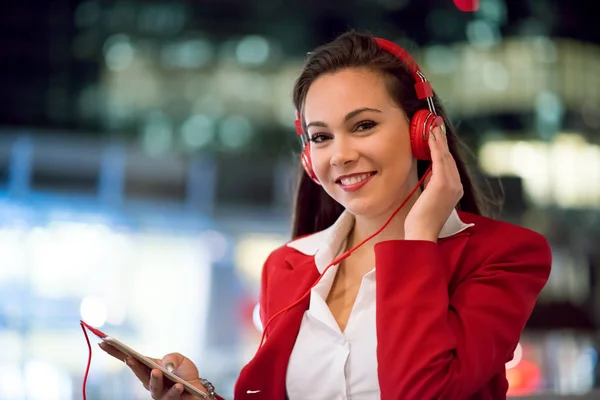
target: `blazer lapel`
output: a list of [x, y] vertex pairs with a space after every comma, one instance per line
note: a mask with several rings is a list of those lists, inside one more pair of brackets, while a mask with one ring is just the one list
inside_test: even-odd
[[[286, 395], [286, 377], [288, 364], [304, 313], [308, 309], [310, 296], [308, 294], [295, 306], [279, 315], [269, 324], [267, 337], [263, 345], [257, 352], [252, 360], [244, 367], [236, 384], [235, 393], [235, 399], [283, 399]], [[298, 299], [308, 292], [319, 276], [313, 259], [293, 250], [286, 258], [286, 267], [274, 268], [273, 273], [269, 278], [269, 283], [272, 299], [269, 305], [269, 318], [277, 312], [293, 303], [288, 299]]]

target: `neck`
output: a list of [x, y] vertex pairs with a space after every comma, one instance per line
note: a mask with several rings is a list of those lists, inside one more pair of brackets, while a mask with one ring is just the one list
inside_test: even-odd
[[[379, 230], [388, 220], [401, 204], [396, 204], [393, 208], [377, 216], [355, 216], [355, 223], [349, 237], [349, 248], [355, 246]], [[421, 193], [420, 188], [407, 202], [404, 206], [393, 218], [384, 230], [367, 242], [364, 246], [368, 248], [372, 248], [377, 243], [388, 240], [400, 240], [404, 239], [404, 223], [409, 212]]]

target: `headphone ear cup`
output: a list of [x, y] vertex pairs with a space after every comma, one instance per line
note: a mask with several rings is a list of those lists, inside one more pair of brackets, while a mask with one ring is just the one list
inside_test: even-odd
[[419, 160], [431, 160], [431, 156], [428, 141], [430, 131], [438, 120], [441, 120], [441, 117], [437, 117], [428, 110], [420, 110], [416, 112], [411, 121], [410, 128], [410, 139], [412, 152], [415, 158]]
[[300, 155], [302, 165], [306, 173], [316, 184], [320, 185], [320, 182], [315, 174], [312, 166], [312, 162], [310, 156], [310, 144], [307, 144], [306, 146]]

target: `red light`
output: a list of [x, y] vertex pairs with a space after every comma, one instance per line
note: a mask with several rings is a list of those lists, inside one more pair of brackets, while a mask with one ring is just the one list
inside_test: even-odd
[[533, 363], [522, 360], [517, 366], [506, 371], [506, 376], [509, 384], [508, 395], [513, 396], [520, 396], [533, 393], [540, 386], [540, 369]]
[[479, 6], [479, 0], [454, 0], [454, 2], [458, 9], [465, 12], [472, 12], [478, 10]]

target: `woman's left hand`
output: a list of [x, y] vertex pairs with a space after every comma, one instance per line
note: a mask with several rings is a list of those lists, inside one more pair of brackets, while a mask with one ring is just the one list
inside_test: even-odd
[[453, 210], [463, 195], [463, 188], [455, 161], [449, 150], [446, 134], [440, 127], [435, 127], [429, 138], [429, 144], [432, 162], [430, 177], [425, 179], [425, 188], [407, 215], [405, 222], [405, 240], [424, 240], [436, 242], [442, 228]]

